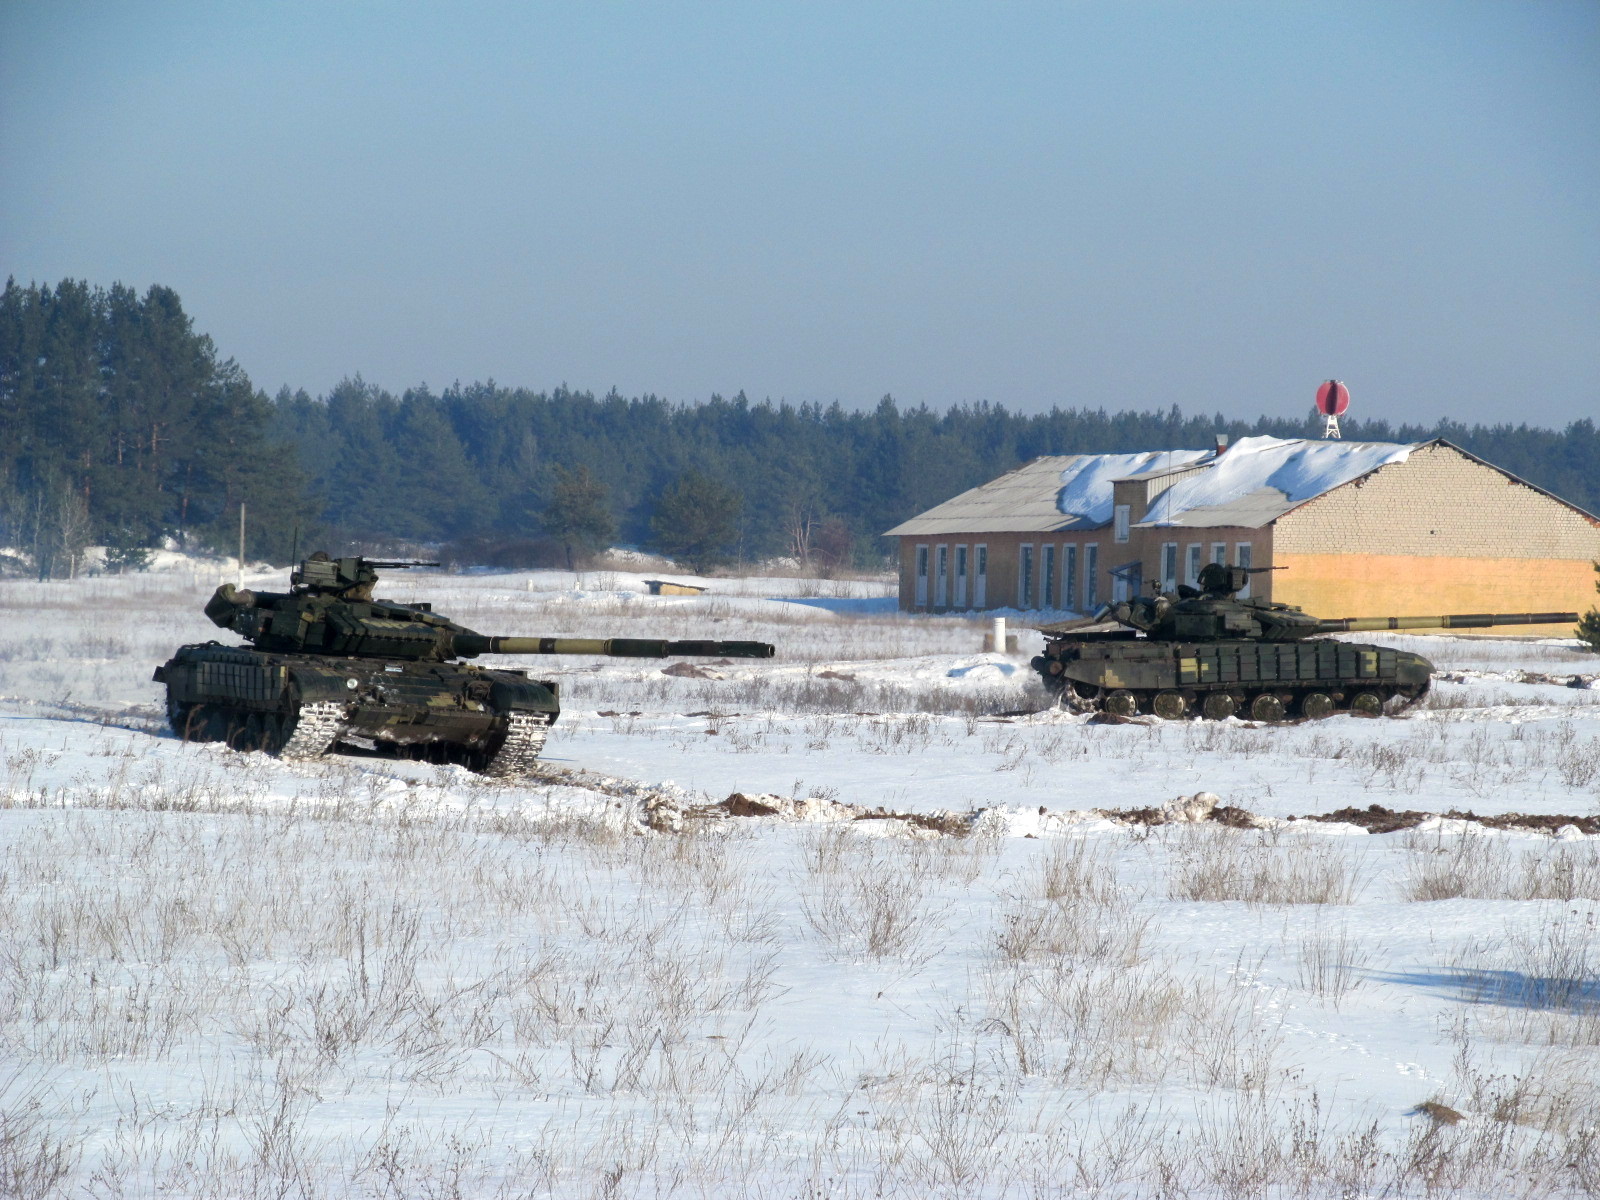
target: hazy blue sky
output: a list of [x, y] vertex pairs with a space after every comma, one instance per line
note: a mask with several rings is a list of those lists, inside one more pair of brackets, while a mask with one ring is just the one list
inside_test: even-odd
[[991, 400], [1028, 410], [1060, 404], [1300, 414], [1326, 376], [1351, 384], [1354, 414], [1559, 424], [1600, 411], [1600, 2], [1457, 3], [733, 4], [91, 3], [0, 0], [0, 270], [21, 280], [165, 283], [259, 386], [323, 390], [354, 372], [391, 388], [477, 379], [702, 399], [715, 392], [864, 404], [889, 391], [905, 403]]

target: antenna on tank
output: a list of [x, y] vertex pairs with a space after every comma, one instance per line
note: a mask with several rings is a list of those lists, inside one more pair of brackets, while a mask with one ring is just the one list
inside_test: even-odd
[[1342, 381], [1329, 379], [1319, 386], [1316, 395], [1316, 408], [1325, 418], [1324, 438], [1337, 439], [1342, 438], [1338, 418], [1347, 411], [1350, 397], [1349, 389]]

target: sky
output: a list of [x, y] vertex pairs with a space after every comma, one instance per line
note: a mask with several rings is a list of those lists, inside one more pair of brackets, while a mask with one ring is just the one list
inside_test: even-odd
[[1326, 377], [1349, 383], [1354, 417], [1559, 425], [1600, 414], [1592, 379], [1600, 354], [1600, 2], [1483, 2], [914, 4], [150, 3], [0, 0], [0, 271], [21, 281], [164, 284], [257, 386], [323, 392], [353, 374], [391, 389], [479, 380], [702, 400], [715, 393], [868, 406], [887, 392], [906, 405], [989, 401], [1027, 412], [1061, 406], [1300, 416]]

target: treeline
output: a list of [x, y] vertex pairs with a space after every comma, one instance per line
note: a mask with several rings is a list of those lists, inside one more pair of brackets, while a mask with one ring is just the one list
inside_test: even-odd
[[[1320, 418], [1236, 420], [1168, 411], [1119, 413], [1069, 408], [1020, 415], [995, 404], [902, 408], [887, 396], [872, 409], [749, 401], [743, 394], [697, 404], [559, 389], [544, 393], [483, 383], [392, 394], [354, 377], [321, 396], [285, 390], [269, 401], [191, 325], [170, 288], [100, 290], [69, 281], [55, 289], [7, 285], [0, 320], [0, 541], [46, 557], [89, 542], [136, 549], [164, 539], [228, 547], [241, 501], [250, 504], [253, 552], [285, 559], [296, 523], [303, 546], [347, 547], [402, 542], [445, 544], [460, 561], [552, 562], [614, 541], [652, 547], [706, 566], [724, 557], [794, 555], [828, 567], [882, 558], [884, 528], [1041, 454], [1209, 447], [1214, 435], [1320, 436]], [[1404, 425], [1346, 420], [1347, 438], [1410, 441], [1440, 436], [1591, 511], [1600, 511], [1600, 434], [1589, 419], [1555, 431], [1518, 426]]]
[[219, 545], [243, 501], [251, 505], [268, 537], [275, 539], [293, 522], [303, 487], [292, 448], [270, 434], [274, 408], [232, 360], [220, 360], [210, 338], [196, 332], [172, 289], [153, 285], [142, 297], [120, 284], [106, 290], [68, 279], [55, 288], [8, 282], [0, 299], [0, 548], [25, 557], [42, 575], [70, 574], [86, 545], [107, 545], [135, 564], [141, 550], [169, 537], [181, 544]]
[[[850, 555], [866, 559], [883, 553], [882, 530], [1038, 455], [1208, 447], [1216, 434], [1321, 437], [1321, 418], [1234, 420], [1215, 415], [1063, 409], [1028, 415], [983, 402], [940, 411], [901, 407], [887, 396], [869, 411], [848, 410], [839, 405], [752, 403], [743, 394], [692, 405], [558, 389], [548, 393], [478, 384], [451, 387], [438, 395], [419, 387], [396, 397], [357, 379], [344, 381], [324, 398], [282, 393], [275, 402], [277, 433], [295, 445], [324, 520], [348, 537], [445, 541], [471, 535], [522, 536], [537, 531], [564, 473], [582, 467], [602, 485], [618, 539], [643, 546], [661, 542], [653, 521], [661, 496], [685, 475], [706, 478], [737, 494], [740, 510], [730, 550], [747, 558], [835, 549], [843, 530]], [[1600, 511], [1600, 434], [1588, 419], [1557, 432], [1520, 426], [1406, 425], [1345, 420], [1347, 439], [1414, 441], [1440, 436], [1591, 511]]]

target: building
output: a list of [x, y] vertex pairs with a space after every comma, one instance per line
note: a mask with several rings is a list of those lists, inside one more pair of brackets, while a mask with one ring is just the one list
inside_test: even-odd
[[1202, 566], [1213, 561], [1277, 569], [1252, 576], [1252, 593], [1330, 617], [1497, 611], [1582, 611], [1594, 605], [1594, 561], [1600, 560], [1600, 519], [1442, 440], [1405, 444], [1251, 437], [1212, 450], [1042, 457], [888, 530], [900, 543], [900, 608], [936, 612], [1003, 608], [1087, 613], [1114, 599], [1194, 583]]

